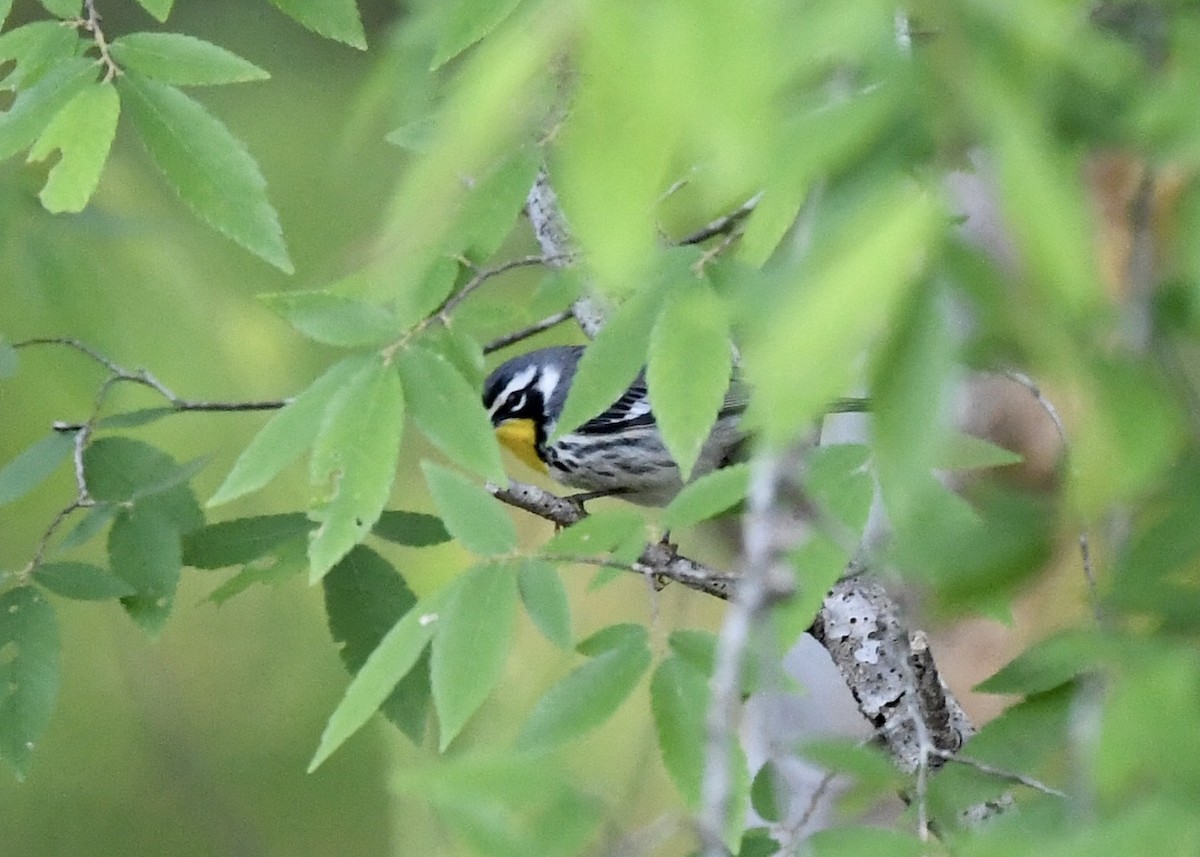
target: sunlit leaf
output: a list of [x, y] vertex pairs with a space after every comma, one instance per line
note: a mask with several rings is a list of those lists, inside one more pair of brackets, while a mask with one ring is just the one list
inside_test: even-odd
[[506, 477], [491, 423], [481, 404], [479, 395], [445, 358], [419, 347], [409, 347], [398, 355], [398, 365], [410, 413], [417, 425], [433, 444], [457, 463], [488, 479], [503, 483]]
[[650, 664], [651, 657], [648, 647], [644, 643], [620, 646], [605, 651], [577, 668], [549, 689], [538, 702], [517, 739], [518, 746], [528, 748], [550, 748], [566, 742], [598, 726], [609, 718], [632, 691]]
[[211, 507], [225, 503], [263, 487], [285, 467], [299, 457], [315, 440], [326, 410], [351, 378], [362, 370], [366, 357], [352, 357], [335, 364], [293, 400], [271, 418], [237, 458], [230, 472], [207, 504]]
[[430, 492], [449, 533], [469, 550], [484, 556], [492, 556], [511, 552], [516, 547], [516, 530], [511, 520], [500, 504], [485, 491], [458, 474], [426, 460], [422, 465]]
[[[321, 581], [331, 637], [340, 645], [339, 654], [350, 673], [357, 672], [390, 629], [415, 605], [417, 600], [397, 571], [377, 553], [361, 545], [351, 550]], [[424, 657], [397, 683], [391, 694], [380, 704], [380, 710], [414, 742], [419, 743], [424, 734], [430, 699], [429, 664]]]
[[129, 596], [136, 592], [132, 586], [101, 567], [86, 563], [72, 562], [53, 562], [39, 565], [33, 572], [33, 580], [53, 593], [64, 597], [79, 600], [104, 600]]
[[913, 834], [885, 828], [861, 826], [841, 826], [815, 832], [807, 841], [812, 857], [919, 857], [926, 852], [927, 846]]
[[85, 89], [68, 102], [52, 119], [28, 153], [30, 162], [43, 160], [56, 150], [62, 155], [51, 169], [46, 184], [39, 196], [45, 208], [52, 212], [77, 212], [83, 209], [94, 192], [115, 135], [120, 105], [116, 89], [109, 84], [99, 84]]
[[96, 66], [87, 58], [73, 58], [58, 62], [29, 88], [20, 90], [9, 108], [0, 115], [0, 159], [6, 159], [32, 144], [59, 111], [97, 77]]
[[271, 0], [272, 4], [307, 28], [318, 34], [360, 49], [366, 49], [366, 40], [355, 0]]
[[330, 405], [315, 441], [310, 466], [310, 480], [317, 492], [308, 514], [319, 526], [309, 536], [310, 575], [317, 580], [368, 533], [382, 512], [394, 481], [403, 424], [404, 402], [400, 381], [392, 366], [377, 358], [367, 363], [360, 372], [349, 379]]
[[55, 613], [43, 596], [34, 587], [20, 586], [0, 594], [0, 650], [5, 654], [0, 660], [0, 756], [14, 768], [18, 778], [23, 780], [28, 770], [33, 750], [50, 720], [59, 684], [59, 635]]
[[342, 699], [330, 716], [313, 759], [308, 766], [311, 773], [331, 754], [364, 725], [390, 695], [400, 680], [405, 677], [418, 661], [435, 629], [442, 606], [455, 587], [451, 585], [421, 599], [386, 633], [355, 675]]
[[433, 697], [438, 718], [440, 749], [445, 750], [499, 681], [511, 646], [517, 601], [516, 570], [509, 564], [483, 564], [466, 573], [441, 610], [438, 628], [433, 640], [430, 673]]
[[678, 284], [665, 303], [655, 324], [649, 344], [647, 375], [650, 397], [659, 430], [684, 479], [688, 479], [717, 416], [730, 383], [732, 363], [728, 324], [723, 306], [705, 281]]
[[42, 483], [64, 461], [70, 456], [74, 446], [74, 433], [56, 431], [28, 448], [0, 469], [0, 506], [19, 499]]
[[862, 532], [866, 524], [875, 492], [875, 481], [867, 466], [869, 452], [866, 446], [855, 444], [828, 444], [813, 449], [806, 458], [805, 487], [826, 513], [831, 515], [856, 535]]
[[561, 530], [545, 543], [542, 550], [545, 555], [558, 558], [569, 557], [592, 557], [608, 553], [634, 539], [639, 539], [644, 542], [645, 522], [640, 514], [629, 509], [614, 509], [593, 513], [576, 524]]
[[605, 626], [579, 642], [576, 647], [576, 651], [591, 658], [618, 648], [636, 648], [649, 646], [649, 637], [647, 629], [644, 625], [628, 622], [624, 622]]
[[744, 499], [748, 488], [749, 469], [747, 464], [735, 464], [720, 469], [694, 480], [684, 487], [668, 505], [663, 514], [663, 525], [670, 530], [676, 530], [691, 526], [727, 511]]
[[448, 4], [440, 20], [441, 28], [437, 49], [431, 64], [431, 69], [436, 69], [485, 36], [503, 22], [519, 4], [520, 0], [455, 0]]
[[936, 453], [935, 466], [940, 469], [953, 470], [962, 470], [1000, 467], [1019, 463], [1024, 460], [1022, 455], [975, 436], [955, 431], [946, 438], [944, 446]]
[[558, 571], [552, 564], [535, 560], [527, 560], [520, 565], [517, 578], [520, 595], [529, 617], [547, 639], [564, 649], [570, 649], [572, 644], [571, 617], [567, 594]]
[[171, 85], [207, 85], [266, 80], [271, 76], [259, 67], [223, 48], [192, 36], [174, 33], [137, 32], [117, 37], [110, 45], [111, 54], [122, 67], [132, 69], [149, 78]]
[[145, 146], [168, 181], [186, 204], [202, 219], [239, 244], [288, 274], [293, 270], [276, 213], [265, 195], [265, 181], [256, 162], [228, 129], [203, 106], [170, 85], [145, 78], [128, 71], [117, 80], [123, 102]]
[[705, 758], [706, 734], [705, 718], [709, 707], [708, 675], [679, 657], [668, 657], [661, 662], [655, 672], [650, 686], [651, 706], [664, 765], [688, 807], [694, 809], [699, 807]]
[[16, 27], [0, 35], [0, 63], [15, 62], [0, 81], [0, 87], [12, 91], [29, 88], [48, 70], [76, 56], [81, 44], [80, 38], [72, 28], [65, 27], [56, 21], [42, 20]]
[[258, 295], [259, 299], [301, 333], [314, 341], [339, 347], [349, 348], [379, 345], [397, 338], [402, 333], [403, 327], [394, 316], [382, 307], [326, 291], [290, 291]]

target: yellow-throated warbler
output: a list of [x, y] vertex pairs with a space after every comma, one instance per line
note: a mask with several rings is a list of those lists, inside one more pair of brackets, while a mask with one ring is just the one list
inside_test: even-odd
[[[660, 436], [650, 404], [644, 373], [604, 412], [554, 441], [549, 440], [557, 425], [583, 349], [580, 345], [542, 348], [508, 360], [492, 372], [484, 384], [483, 402], [502, 444], [526, 463], [564, 484], [592, 493], [617, 495], [643, 505], [663, 505], [683, 487], [680, 472]], [[746, 405], [745, 392], [737, 383], [730, 388], [693, 470], [693, 476], [703, 475], [727, 463], [743, 438], [737, 424]]]

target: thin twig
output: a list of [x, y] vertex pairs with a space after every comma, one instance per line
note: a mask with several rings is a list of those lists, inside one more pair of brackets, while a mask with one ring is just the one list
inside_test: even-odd
[[567, 308], [544, 318], [537, 322], [517, 331], [498, 337], [484, 346], [483, 351], [484, 355], [493, 353], [529, 338], [554, 327], [572, 318], [573, 314], [572, 308]]
[[974, 768], [984, 774], [1027, 787], [1048, 795], [1063, 798], [1068, 797], [1065, 792], [1045, 784], [1038, 780], [1023, 774], [994, 766], [981, 760], [958, 753], [954, 753], [938, 750], [935, 754], [944, 761], [957, 763]]
[[72, 24], [89, 32], [99, 51], [99, 63], [105, 68], [104, 82], [110, 82], [123, 73], [121, 68], [112, 57], [107, 39], [100, 25], [101, 17], [96, 7], [95, 0], [85, 0], [86, 17], [71, 22]]
[[733, 211], [714, 220], [692, 233], [671, 242], [674, 246], [684, 246], [702, 243], [718, 235], [724, 235], [729, 233], [752, 213], [762, 199], [763, 193], [759, 192]]

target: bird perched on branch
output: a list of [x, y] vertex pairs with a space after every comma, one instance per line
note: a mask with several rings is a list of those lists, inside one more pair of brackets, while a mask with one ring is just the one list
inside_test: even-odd
[[[602, 413], [559, 438], [551, 441], [584, 348], [579, 345], [542, 348], [510, 359], [493, 371], [484, 384], [483, 402], [502, 444], [528, 465], [551, 476], [560, 483], [597, 495], [617, 495], [641, 505], [665, 505], [683, 486], [681, 474], [661, 438], [649, 400], [644, 370], [618, 399]], [[732, 384], [692, 473], [695, 478], [726, 464], [744, 438], [737, 425], [747, 403], [743, 386]]]

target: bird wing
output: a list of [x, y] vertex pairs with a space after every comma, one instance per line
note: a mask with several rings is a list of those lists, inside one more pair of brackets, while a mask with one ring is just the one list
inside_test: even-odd
[[[651, 408], [644, 373], [642, 373], [617, 401], [602, 413], [580, 426], [576, 432], [595, 435], [612, 434], [628, 429], [651, 426], [656, 422]], [[744, 384], [734, 381], [725, 396], [717, 418], [723, 418], [742, 413], [748, 404], [748, 390]]]

